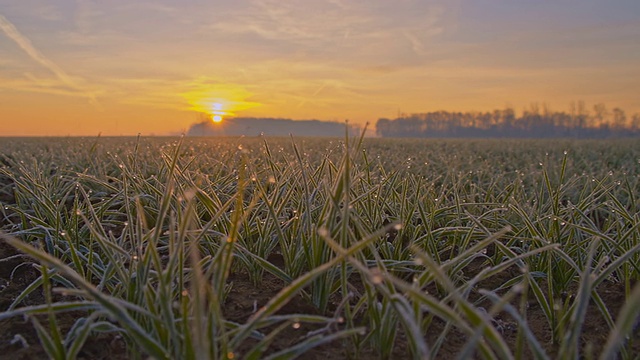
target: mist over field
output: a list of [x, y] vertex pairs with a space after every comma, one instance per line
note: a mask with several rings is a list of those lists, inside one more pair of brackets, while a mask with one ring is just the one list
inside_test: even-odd
[[616, 108], [609, 111], [604, 104], [595, 104], [591, 112], [583, 102], [573, 102], [569, 112], [550, 110], [546, 105], [542, 107], [533, 103], [518, 116], [515, 110], [510, 108], [488, 112], [454, 112], [444, 111], [410, 114], [400, 114], [395, 119], [381, 118], [374, 124], [368, 124], [364, 127], [346, 122], [334, 122], [315, 120], [300, 120], [265, 118], [230, 118], [216, 122], [205, 114], [200, 117], [201, 121], [192, 125], [185, 134], [189, 136], [255, 136], [259, 135], [274, 136], [307, 136], [340, 137], [344, 135], [348, 126], [348, 133], [353, 135], [367, 129], [365, 136], [408, 138], [549, 138], [603, 139], [640, 136], [640, 113], [629, 115], [622, 109]]
[[[341, 137], [348, 133], [351, 135], [357, 135], [360, 131], [360, 126], [350, 126], [346, 123], [321, 121], [317, 120], [302, 120], [259, 118], [232, 118], [218, 124], [206, 120], [192, 125], [185, 135], [192, 136], [257, 136], [261, 135], [268, 136], [287, 136], [291, 135], [298, 136]], [[345, 127], [349, 128], [348, 132]]]

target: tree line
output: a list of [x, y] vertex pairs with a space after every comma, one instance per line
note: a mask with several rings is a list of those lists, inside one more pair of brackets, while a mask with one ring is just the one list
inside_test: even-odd
[[380, 118], [376, 124], [376, 132], [379, 137], [485, 137], [534, 138], [599, 138], [640, 136], [640, 113], [628, 117], [623, 109], [615, 108], [609, 111], [604, 104], [595, 104], [590, 112], [583, 102], [572, 103], [569, 112], [552, 111], [545, 105], [532, 104], [518, 117], [512, 108], [487, 112], [455, 112], [441, 111], [412, 114], [400, 114], [396, 119]]

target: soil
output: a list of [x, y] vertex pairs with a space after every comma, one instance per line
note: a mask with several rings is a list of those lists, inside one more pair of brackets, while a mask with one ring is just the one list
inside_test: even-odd
[[[258, 288], [252, 283], [247, 274], [232, 274], [229, 279], [231, 287], [224, 306], [225, 319], [241, 323], [246, 321], [253, 313], [281, 290], [284, 284], [281, 280], [267, 273]], [[0, 359], [24, 360], [33, 359], [48, 359], [40, 342], [31, 321], [22, 317], [13, 317], [0, 321]], [[11, 246], [0, 240], [0, 259], [10, 259], [6, 261], [0, 261], [0, 309], [7, 309], [17, 296], [32, 282], [38, 277], [39, 273], [32, 265], [28, 257], [22, 256]], [[125, 342], [117, 335], [102, 335], [88, 340], [79, 355], [78, 359], [126, 359], [135, 358], [128, 352]], [[298, 328], [289, 327], [284, 329], [268, 350], [268, 354], [290, 347], [304, 338], [307, 333], [319, 328], [303, 324]], [[316, 360], [354, 358], [351, 349], [343, 344], [334, 344], [316, 347], [304, 355], [305, 359]], [[288, 303], [279, 313], [284, 314], [320, 314], [309, 302], [298, 296]], [[83, 314], [65, 313], [56, 317], [63, 334], [70, 328], [75, 320]], [[44, 303], [44, 295], [40, 291], [33, 293], [25, 299], [22, 305], [35, 305]], [[393, 354], [406, 359], [409, 355], [405, 347], [399, 347]], [[370, 351], [360, 353], [360, 358], [376, 358], [375, 354]], [[38, 317], [41, 323], [46, 326], [46, 317]]]
[[[22, 317], [13, 317], [5, 320], [0, 320], [0, 359], [26, 360], [31, 359], [47, 359], [46, 354], [38, 339], [37, 334], [31, 321]], [[32, 282], [38, 277], [39, 273], [28, 258], [22, 256], [6, 243], [0, 241], [0, 309], [6, 310], [18, 295]], [[102, 335], [89, 339], [80, 353], [77, 359], [128, 359], [123, 341], [116, 336], [106, 336]], [[66, 313], [57, 317], [58, 324], [63, 332], [69, 329], [81, 314], [75, 313]], [[24, 299], [23, 305], [35, 305], [44, 303], [44, 297], [42, 292], [34, 292]], [[37, 317], [41, 324], [46, 324], [47, 318]]]
[[[278, 292], [284, 285], [282, 281], [267, 273], [259, 286], [255, 286], [246, 274], [231, 274], [230, 281], [232, 286], [224, 307], [225, 318], [233, 321], [243, 322]], [[39, 341], [31, 321], [19, 316], [0, 321], [0, 359], [47, 359], [46, 354]], [[0, 277], [0, 309], [6, 309], [28, 284], [37, 278], [38, 272], [27, 257], [22, 256], [6, 243], [0, 243]], [[79, 355], [78, 359], [132, 359], [123, 339], [116, 335], [103, 335], [89, 338]], [[595, 306], [591, 304], [585, 319], [583, 335], [581, 339], [585, 354], [592, 352], [596, 356], [605, 342], [609, 332], [607, 324]], [[368, 350], [356, 355], [345, 342], [337, 342], [318, 347], [305, 354], [304, 359], [344, 359], [357, 357], [366, 359], [379, 358], [378, 354]], [[557, 353], [557, 346], [551, 343], [551, 332], [542, 311], [534, 301], [530, 301], [528, 311], [529, 326], [551, 358]], [[287, 327], [268, 349], [269, 354], [288, 347], [298, 342], [309, 332], [318, 329], [304, 324], [299, 328]], [[603, 283], [597, 290], [614, 316], [622, 306], [625, 298], [623, 285], [614, 283]], [[454, 358], [466, 343], [465, 335], [452, 328], [439, 352], [440, 358]], [[510, 347], [515, 348], [517, 330], [514, 322], [507, 314], [499, 314], [494, 318]], [[318, 314], [317, 310], [306, 300], [299, 296], [288, 303], [279, 313], [285, 314]], [[398, 359], [411, 358], [404, 335], [399, 334], [390, 358]], [[512, 269], [479, 284], [484, 288], [496, 288], [515, 274]], [[435, 318], [426, 335], [427, 343], [432, 344], [444, 329], [444, 324]], [[65, 313], [56, 317], [63, 334], [81, 314]], [[25, 298], [23, 305], [43, 304], [44, 298], [40, 291]], [[636, 341], [632, 348], [633, 355], [640, 354], [640, 341]], [[478, 263], [469, 265], [468, 271], [476, 272], [482, 264]], [[525, 358], [532, 358], [528, 349]], [[636, 332], [634, 338], [640, 338], [640, 333]], [[41, 323], [46, 323], [46, 318], [40, 318]]]

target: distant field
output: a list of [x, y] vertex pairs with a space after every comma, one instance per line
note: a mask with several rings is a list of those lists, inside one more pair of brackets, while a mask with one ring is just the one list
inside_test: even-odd
[[640, 142], [629, 140], [432, 140], [309, 138], [255, 138], [57, 138], [1, 139], [0, 148], [0, 278], [0, 353], [15, 358], [218, 359], [451, 358], [635, 358], [640, 356], [640, 156]]

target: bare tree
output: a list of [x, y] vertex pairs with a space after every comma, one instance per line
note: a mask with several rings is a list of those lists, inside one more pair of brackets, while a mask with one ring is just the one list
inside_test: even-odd
[[626, 116], [625, 112], [621, 109], [617, 107], [613, 109], [613, 127], [616, 129], [622, 129], [626, 127]]
[[635, 113], [632, 117], [631, 122], [631, 126], [632, 130], [637, 131], [639, 131], [640, 129], [640, 113]]
[[601, 103], [597, 103], [599, 104], [594, 105], [594, 115], [593, 119], [594, 121], [594, 125], [598, 127], [603, 127], [608, 124], [608, 112], [605, 105]]

